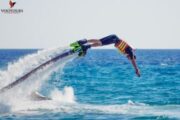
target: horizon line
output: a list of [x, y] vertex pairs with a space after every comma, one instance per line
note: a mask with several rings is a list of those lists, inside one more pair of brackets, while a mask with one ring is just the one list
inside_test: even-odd
[[[136, 50], [180, 50], [180, 48], [133, 48]], [[27, 49], [31, 50], [29, 49], [33, 50], [37, 50], [40, 49], [38, 50], [43, 49], [50, 49], [48, 48], [0, 48], [0, 50], [13, 50], [14, 49], [19, 50], [17, 49], [22, 50], [26, 50], [24, 49], [29, 50]], [[90, 49], [97, 50], [104, 50], [102, 49], [109, 50], [107, 49], [111, 50], [115, 49], [117, 48], [92, 48]], [[60, 48], [58, 47], [49, 47], [52, 48]], [[62, 48], [63, 48], [63, 47], [62, 46]]]

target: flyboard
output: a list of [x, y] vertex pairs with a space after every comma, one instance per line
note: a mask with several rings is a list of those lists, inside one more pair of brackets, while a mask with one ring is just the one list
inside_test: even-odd
[[79, 53], [79, 56], [83, 55], [83, 53], [82, 46], [77, 42], [73, 42], [75, 43], [70, 44], [70, 49], [60, 54], [53, 58], [38, 66], [24, 75], [13, 82], [4, 87], [0, 89], [0, 93], [3, 93], [19, 84], [26, 80], [26, 79], [39, 70], [43, 68], [43, 67], [52, 63], [54, 63], [59, 60], [73, 54], [78, 53]]

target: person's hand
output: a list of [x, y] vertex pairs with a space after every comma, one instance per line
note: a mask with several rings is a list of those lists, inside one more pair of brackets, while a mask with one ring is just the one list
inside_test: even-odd
[[136, 74], [139, 78], [140, 77], [140, 73], [139, 69], [136, 69]]

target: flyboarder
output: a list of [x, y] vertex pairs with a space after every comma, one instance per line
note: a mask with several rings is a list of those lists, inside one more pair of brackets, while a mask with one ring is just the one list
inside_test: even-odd
[[90, 40], [85, 39], [77, 41], [82, 47], [83, 52], [82, 52], [78, 55], [82, 56], [85, 55], [87, 50], [92, 47], [104, 46], [105, 45], [114, 44], [115, 47], [130, 60], [135, 70], [136, 75], [139, 77], [140, 77], [140, 72], [136, 63], [136, 57], [131, 46], [129, 45], [123, 40], [119, 38], [115, 35], [110, 35], [103, 38], [99, 39], [88, 39]]

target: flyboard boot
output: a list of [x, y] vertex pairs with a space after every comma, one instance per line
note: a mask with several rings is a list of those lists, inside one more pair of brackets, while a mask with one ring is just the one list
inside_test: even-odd
[[79, 54], [77, 55], [81, 56], [85, 56], [87, 52], [87, 51], [90, 47], [90, 45], [85, 45], [87, 42], [87, 40], [85, 39], [81, 40], [80, 40], [76, 42], [70, 44], [70, 48], [71, 47], [73, 52], [78, 52]]

